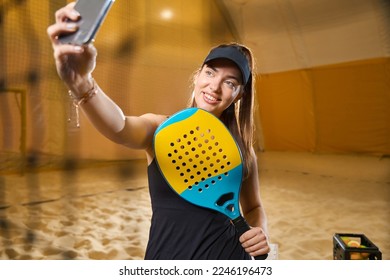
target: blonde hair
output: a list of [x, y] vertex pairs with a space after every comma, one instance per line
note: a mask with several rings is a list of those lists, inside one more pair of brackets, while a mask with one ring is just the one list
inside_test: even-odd
[[[230, 105], [222, 114], [220, 118], [222, 122], [226, 125], [237, 142], [240, 148], [244, 162], [244, 179], [248, 176], [251, 169], [252, 162], [255, 160], [255, 156], [253, 148], [255, 126], [254, 122], [255, 74], [254, 76], [255, 64], [253, 55], [250, 49], [243, 45], [236, 43], [229, 43], [216, 46], [211, 50], [221, 47], [233, 46], [243, 53], [247, 59], [251, 72], [250, 77], [244, 88], [244, 91], [241, 98], [237, 102]], [[188, 107], [196, 107], [194, 96], [192, 95], [191, 99], [189, 100]], [[193, 75], [192, 87], [194, 85], [193, 81], [202, 69], [200, 67]]]

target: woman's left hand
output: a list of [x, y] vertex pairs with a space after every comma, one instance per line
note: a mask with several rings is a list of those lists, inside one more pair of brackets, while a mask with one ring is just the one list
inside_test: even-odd
[[259, 227], [254, 227], [242, 234], [239, 239], [243, 247], [247, 253], [254, 257], [260, 255], [264, 255], [270, 252], [270, 248], [267, 237], [263, 230]]

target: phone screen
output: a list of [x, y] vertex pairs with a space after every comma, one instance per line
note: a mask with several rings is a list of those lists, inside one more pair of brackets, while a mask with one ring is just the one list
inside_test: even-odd
[[81, 16], [79, 20], [79, 29], [75, 32], [70, 34], [66, 34], [59, 37], [60, 42], [67, 44], [81, 45], [89, 43], [95, 39], [96, 34], [107, 15], [107, 14], [115, 0], [78, 0], [76, 3], [75, 8], [80, 14]]

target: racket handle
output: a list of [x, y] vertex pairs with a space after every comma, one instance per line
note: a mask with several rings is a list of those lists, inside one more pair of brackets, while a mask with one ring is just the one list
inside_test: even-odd
[[[232, 219], [233, 225], [234, 223], [235, 228], [239, 235], [240, 236], [244, 233], [250, 229], [250, 227], [244, 217], [240, 216], [233, 220]], [[268, 256], [268, 254], [264, 254], [264, 255], [255, 256], [254, 259], [257, 260], [265, 260]]]

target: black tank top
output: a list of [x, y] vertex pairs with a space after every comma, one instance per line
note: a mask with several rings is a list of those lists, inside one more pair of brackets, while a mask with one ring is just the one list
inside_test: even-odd
[[228, 217], [216, 211], [194, 205], [184, 200], [169, 187], [159, 169], [154, 159], [148, 167], [148, 172], [149, 188], [153, 213], [152, 217], [148, 243], [145, 255], [145, 260], [168, 260], [177, 259], [181, 260], [200, 259], [209, 259], [213, 260], [222, 259], [252, 259], [243, 249], [238, 239], [239, 237], [230, 221]]

